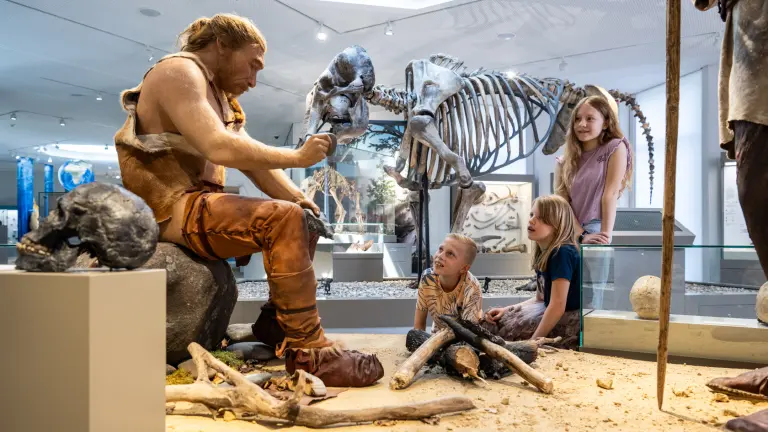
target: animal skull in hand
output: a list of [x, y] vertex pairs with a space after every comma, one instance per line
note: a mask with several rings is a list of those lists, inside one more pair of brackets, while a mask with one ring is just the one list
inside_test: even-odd
[[336, 136], [339, 143], [344, 144], [348, 143], [365, 132], [368, 124], [369, 115], [368, 108], [364, 95], [372, 90], [375, 82], [375, 75], [372, 62], [368, 54], [361, 46], [351, 46], [335, 56], [329, 65], [316, 82], [314, 87], [307, 96], [304, 125], [305, 129], [304, 137], [320, 132], [321, 128], [327, 123], [331, 125], [330, 132]]
[[100, 264], [112, 268], [134, 269], [144, 264], [153, 254], [157, 245], [159, 230], [152, 211], [141, 198], [119, 186], [105, 183], [95, 182], [79, 186], [59, 199], [56, 207], [40, 225], [37, 229], [26, 234], [17, 245], [19, 256], [16, 261], [16, 269], [43, 272], [62, 272], [73, 266], [80, 252], [87, 252], [98, 259]]

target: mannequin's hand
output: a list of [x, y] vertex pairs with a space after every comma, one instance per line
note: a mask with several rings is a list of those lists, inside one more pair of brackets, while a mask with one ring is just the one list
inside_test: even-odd
[[333, 137], [329, 134], [325, 133], [320, 133], [308, 137], [301, 147], [297, 151], [297, 162], [299, 167], [308, 168], [325, 159], [331, 146]]
[[316, 216], [320, 217], [320, 210], [318, 206], [314, 202], [309, 200], [305, 196], [301, 196], [294, 199], [294, 203], [298, 204], [301, 208], [306, 209], [310, 209]]

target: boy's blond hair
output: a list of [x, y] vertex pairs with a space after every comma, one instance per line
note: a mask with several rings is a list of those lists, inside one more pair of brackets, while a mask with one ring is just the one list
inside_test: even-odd
[[464, 247], [466, 254], [466, 260], [468, 265], [472, 265], [476, 257], [478, 249], [476, 242], [469, 237], [465, 235], [457, 233], [449, 233], [446, 237], [447, 240], [449, 238], [455, 240], [464, 245]]

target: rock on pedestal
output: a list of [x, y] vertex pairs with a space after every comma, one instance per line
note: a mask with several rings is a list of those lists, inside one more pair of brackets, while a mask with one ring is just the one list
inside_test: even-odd
[[174, 366], [191, 357], [186, 349], [189, 343], [196, 342], [209, 351], [215, 349], [226, 335], [226, 330], [238, 296], [236, 282], [230, 266], [225, 260], [211, 261], [201, 259], [187, 249], [171, 243], [160, 242], [153, 256], [142, 268], [151, 269], [166, 269], [167, 273], [166, 356], [166, 362]]

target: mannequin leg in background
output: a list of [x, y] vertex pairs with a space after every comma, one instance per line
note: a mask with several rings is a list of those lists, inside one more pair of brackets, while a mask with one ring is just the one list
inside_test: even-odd
[[737, 166], [737, 183], [740, 202], [749, 234], [755, 248], [765, 276], [768, 278], [768, 126], [744, 121], [734, 121], [733, 125], [735, 138], [735, 146]]

